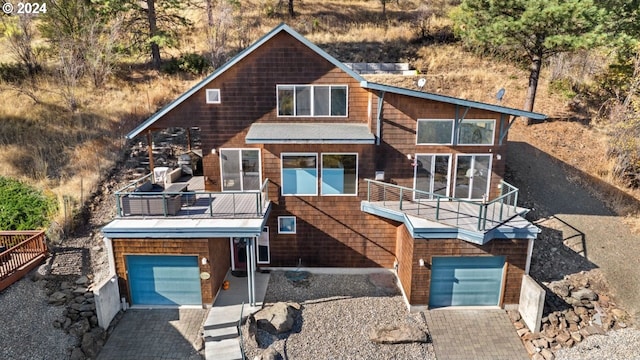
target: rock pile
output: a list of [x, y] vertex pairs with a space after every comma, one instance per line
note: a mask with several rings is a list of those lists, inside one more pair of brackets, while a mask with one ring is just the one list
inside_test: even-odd
[[50, 305], [66, 307], [61, 316], [53, 322], [52, 326], [62, 329], [76, 339], [76, 345], [72, 350], [70, 356], [71, 360], [95, 359], [106, 340], [106, 333], [98, 325], [94, 295], [89, 289], [90, 281], [87, 276], [80, 276], [75, 278], [69, 277], [63, 280], [50, 276], [46, 276], [42, 279], [36, 279], [44, 282], [48, 292], [48, 301]]
[[253, 314], [250, 314], [247, 320], [249, 336], [249, 340], [255, 348], [257, 347], [265, 349], [253, 360], [273, 360], [280, 359], [281, 355], [278, 352], [271, 344], [281, 335], [286, 334], [292, 331], [296, 320], [300, 316], [301, 310], [301, 305], [293, 302], [278, 302], [270, 306], [262, 309]]
[[599, 294], [591, 288], [588, 281], [582, 284], [573, 284], [566, 279], [549, 285], [552, 294], [547, 294], [545, 313], [540, 332], [531, 333], [517, 311], [510, 311], [509, 314], [530, 356], [535, 360], [550, 360], [555, 359], [554, 352], [563, 348], [570, 348], [591, 335], [603, 334], [610, 330], [614, 330], [627, 327], [625, 320], [629, 318], [625, 311], [618, 308], [608, 295]]

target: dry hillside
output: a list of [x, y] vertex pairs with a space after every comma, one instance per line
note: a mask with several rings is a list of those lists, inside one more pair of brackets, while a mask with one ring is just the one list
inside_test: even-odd
[[[151, 70], [146, 65], [147, 58], [141, 55], [122, 57], [105, 87], [95, 88], [89, 79], [83, 79], [71, 87], [61, 85], [57, 69], [58, 59], [51, 57], [45, 59], [43, 72], [34, 78], [18, 82], [0, 82], [0, 155], [0, 175], [18, 178], [58, 194], [61, 210], [57, 223], [65, 222], [81, 207], [102, 179], [124, 155], [123, 134], [204, 77], [182, 73], [170, 75]], [[411, 0], [387, 3], [387, 19], [382, 19], [379, 1], [304, 0], [296, 2], [296, 18], [288, 17], [284, 2], [275, 0], [248, 0], [234, 10], [233, 20], [228, 27], [227, 56], [231, 56], [257, 39], [279, 23], [285, 22], [325, 50], [344, 62], [407, 62], [420, 72], [419, 76], [407, 77], [375, 76], [373, 80], [412, 88], [420, 76], [427, 79], [426, 91], [493, 103], [498, 89], [503, 88], [507, 91], [501, 105], [518, 108], [524, 103], [527, 74], [523, 69], [494, 58], [481, 57], [463, 50], [453, 37], [446, 15], [454, 1], [441, 0], [430, 2]], [[547, 114], [551, 121], [524, 129], [519, 123], [513, 130], [515, 138], [523, 139], [594, 176], [611, 182], [606, 155], [606, 135], [591, 119], [595, 111], [553, 80], [562, 75], [588, 83], [601, 70], [605, 60], [595, 53], [561, 57], [552, 61], [542, 74], [535, 110]], [[203, 33], [207, 23], [203, 9], [191, 9], [187, 15], [194, 21], [194, 27], [183, 33], [178, 47], [162, 50], [164, 59], [190, 52], [204, 53], [207, 48]], [[7, 52], [0, 55], [0, 64], [10, 64], [16, 61]], [[69, 107], [69, 92], [75, 99], [75, 106]], [[47, 43], [39, 39], [38, 44], [46, 48]], [[585, 138], [592, 139], [586, 147]]]

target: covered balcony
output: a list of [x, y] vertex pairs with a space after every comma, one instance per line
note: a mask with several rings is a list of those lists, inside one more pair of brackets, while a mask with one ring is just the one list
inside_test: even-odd
[[540, 231], [523, 217], [530, 210], [517, 206], [518, 194], [518, 189], [502, 180], [501, 185], [501, 194], [496, 199], [481, 201], [455, 198], [378, 181], [367, 179], [367, 199], [361, 202], [361, 210], [368, 213], [404, 223], [415, 238], [458, 238], [475, 243], [483, 244], [495, 238], [533, 238]]

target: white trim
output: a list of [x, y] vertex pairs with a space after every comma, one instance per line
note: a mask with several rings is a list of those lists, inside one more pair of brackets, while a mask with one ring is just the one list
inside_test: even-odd
[[230, 247], [231, 265], [231, 269], [234, 270], [235, 270], [235, 255], [234, 257], [235, 251], [233, 241], [233, 237], [230, 237], [229, 239], [230, 243]]
[[477, 156], [482, 156], [489, 157], [489, 162], [487, 178], [487, 186], [485, 192], [485, 196], [489, 197], [491, 186], [491, 180], [493, 161], [493, 154], [479, 153], [457, 153], [456, 156], [456, 166], [453, 174], [454, 178], [454, 182], [452, 190], [452, 197], [463, 199], [474, 200], [483, 200], [480, 198], [471, 198], [470, 194], [472, 190], [472, 179], [470, 179], [469, 189], [467, 193], [467, 197], [456, 197], [457, 175], [459, 161], [459, 157], [464, 156], [468, 156], [472, 157], [471, 164], [471, 168], [475, 170], [475, 162]]
[[532, 257], [533, 250], [535, 239], [529, 239], [528, 243], [527, 256], [524, 275], [529, 275]]
[[[435, 169], [435, 161], [433, 161], [435, 156], [448, 156], [447, 181], [447, 187], [446, 192], [444, 196], [449, 197], [451, 196], [451, 177], [453, 172], [452, 165], [453, 153], [416, 153], [414, 156], [414, 160], [416, 163], [419, 156], [432, 156], [432, 167], [430, 170], [432, 174], [436, 172], [432, 171]], [[417, 163], [414, 165], [414, 174], [413, 189], [417, 191]], [[430, 190], [429, 192], [433, 193], [433, 177], [430, 186]], [[414, 191], [413, 195], [413, 199], [417, 200], [415, 196], [416, 194]]]
[[[261, 185], [263, 181], [262, 176], [262, 167], [261, 148], [220, 148], [218, 151], [219, 157], [220, 177], [221, 183], [220, 181], [221, 192], [256, 192], [260, 191], [259, 188], [255, 190], [244, 190], [244, 179], [242, 165], [242, 151], [258, 151], [258, 165], [259, 185]], [[239, 151], [240, 190], [224, 190], [224, 184], [222, 158], [222, 153], [227, 150], [232, 151]]]
[[[281, 196], [318, 196], [318, 180], [320, 176], [318, 172], [318, 153], [311, 153], [313, 152], [305, 153], [297, 153], [280, 153], [281, 167], [280, 165], [281, 171], [280, 173], [281, 177]], [[283, 169], [284, 171], [283, 162], [283, 156], [315, 156], [316, 160], [316, 164], [315, 168], [316, 172], [315, 187], [315, 193], [311, 194], [283, 194], [284, 188], [284, 182]]]
[[[296, 216], [278, 216], [278, 234], [296, 234], [297, 232], [297, 221]], [[282, 231], [281, 228], [281, 219], [293, 219], [293, 231]]]
[[[495, 142], [496, 126], [496, 119], [462, 119], [458, 127], [457, 138], [456, 145], [461, 146], [493, 146]], [[477, 144], [473, 143], [461, 143], [460, 133], [462, 128], [462, 124], [466, 122], [479, 122], [477, 121], [493, 122], [493, 126], [491, 138], [491, 143], [484, 144], [484, 143]]]
[[[444, 119], [426, 118], [416, 119], [416, 139], [415, 141], [416, 145], [453, 145], [453, 142], [455, 134], [455, 119]], [[450, 142], [446, 143], [420, 143], [418, 134], [420, 126], [419, 127], [420, 122], [443, 122], [447, 121], [451, 122], [451, 131]]]
[[[347, 118], [349, 114], [349, 88], [348, 84], [276, 84], [276, 116], [279, 118], [291, 117], [296, 118]], [[329, 114], [331, 111], [331, 91], [333, 87], [344, 87], [346, 91], [345, 115], [316, 115], [315, 112], [314, 106], [315, 88], [318, 87], [329, 87]], [[310, 96], [310, 115], [296, 115], [296, 87], [311, 87]], [[294, 98], [293, 101], [293, 115], [280, 115], [279, 106], [279, 87], [293, 87]]]
[[220, 89], [206, 89], [206, 103], [209, 104], [220, 104], [221, 102], [221, 96]]
[[[320, 172], [319, 176], [320, 182], [320, 192], [321, 196], [358, 196], [359, 184], [359, 164], [358, 153], [353, 153], [347, 152], [343, 153], [339, 152], [327, 152], [325, 153], [320, 153]], [[339, 194], [324, 194], [322, 185], [323, 183], [322, 171], [324, 170], [323, 161], [323, 155], [356, 155], [355, 189], [355, 193], [351, 194], [345, 194], [347, 193]]]
[[264, 226], [262, 230], [261, 237], [266, 231], [267, 249], [267, 261], [260, 261], [259, 247], [261, 246], [260, 243], [260, 239], [259, 237], [256, 243], [256, 260], [258, 264], [266, 264], [270, 263], [270, 239], [269, 226]]

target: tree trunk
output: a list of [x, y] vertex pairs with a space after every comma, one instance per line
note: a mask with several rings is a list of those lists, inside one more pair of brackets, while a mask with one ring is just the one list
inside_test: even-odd
[[295, 17], [294, 6], [294, 0], [289, 0], [288, 3], [288, 12], [289, 14], [292, 18]]
[[[530, 65], [530, 69], [529, 82], [524, 106], [524, 110], [531, 112], [533, 111], [534, 105], [537, 89], [540, 73], [542, 62], [542, 55], [534, 55]], [[532, 121], [530, 118], [526, 118], [526, 124], [531, 125]]]
[[206, 9], [208, 24], [209, 29], [207, 29], [207, 33], [208, 32], [212, 31], [213, 25], [214, 27], [213, 10], [213, 0], [206, 0]]
[[[146, 0], [148, 8], [147, 12], [149, 25], [149, 35], [152, 40], [157, 34], [157, 26], [156, 21], [157, 19], [155, 9], [155, 0]], [[160, 69], [161, 61], [160, 51], [159, 46], [155, 41], [151, 41], [151, 45], [152, 65], [154, 69]]]

